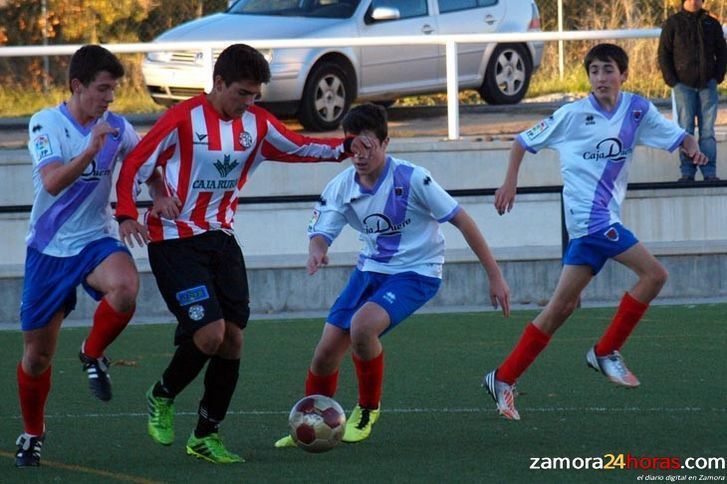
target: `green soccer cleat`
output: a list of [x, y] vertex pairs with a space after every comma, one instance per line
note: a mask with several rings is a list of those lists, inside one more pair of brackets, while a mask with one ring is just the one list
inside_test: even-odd
[[380, 412], [380, 407], [376, 409], [372, 409], [364, 408], [357, 404], [347, 421], [344, 435], [341, 441], [348, 443], [354, 443], [362, 441], [369, 437], [374, 423], [378, 420]]
[[275, 442], [274, 447], [277, 448], [286, 448], [297, 447], [296, 443], [290, 435], [286, 435]]
[[243, 458], [235, 454], [228, 451], [224, 446], [217, 432], [201, 438], [197, 438], [192, 431], [186, 445], [186, 453], [215, 464], [228, 464], [245, 462]]
[[174, 402], [172, 398], [157, 397], [153, 395], [153, 391], [154, 385], [146, 392], [148, 416], [148, 433], [154, 441], [162, 445], [171, 445], [174, 440]]

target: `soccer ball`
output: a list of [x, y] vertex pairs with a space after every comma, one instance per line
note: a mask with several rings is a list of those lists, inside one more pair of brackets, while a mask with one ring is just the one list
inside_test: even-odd
[[346, 418], [342, 407], [332, 398], [321, 395], [311, 395], [303, 398], [294, 405], [289, 416], [290, 435], [299, 447], [308, 452], [317, 453], [329, 451], [339, 443], [344, 435]]

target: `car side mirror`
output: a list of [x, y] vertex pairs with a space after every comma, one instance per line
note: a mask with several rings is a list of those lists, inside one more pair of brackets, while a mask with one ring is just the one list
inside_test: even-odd
[[369, 24], [377, 22], [385, 21], [396, 20], [400, 19], [401, 15], [399, 9], [394, 7], [375, 7], [366, 17], [366, 23]]

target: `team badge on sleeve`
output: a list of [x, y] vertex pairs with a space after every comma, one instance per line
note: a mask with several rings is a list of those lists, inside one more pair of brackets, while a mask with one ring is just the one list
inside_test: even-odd
[[313, 232], [315, 228], [315, 226], [320, 216], [320, 212], [318, 210], [314, 210], [311, 218], [308, 225], [308, 230], [309, 232]]
[[33, 140], [33, 146], [36, 157], [36, 159], [40, 160], [53, 154], [53, 152], [50, 141], [49, 137], [45, 134], [41, 134]]
[[526, 131], [524, 135], [528, 140], [532, 141], [542, 133], [546, 131], [550, 126], [550, 118], [544, 119]]

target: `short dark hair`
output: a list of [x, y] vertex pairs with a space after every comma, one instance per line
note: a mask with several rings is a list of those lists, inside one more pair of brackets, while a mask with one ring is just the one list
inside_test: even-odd
[[586, 72], [589, 73], [590, 66], [593, 61], [598, 60], [605, 62], [612, 61], [616, 63], [621, 73], [627, 72], [629, 61], [628, 55], [623, 48], [617, 45], [608, 43], [601, 43], [590, 49], [584, 60], [584, 64]]
[[124, 67], [116, 56], [112, 53], [99, 45], [85, 45], [76, 51], [71, 58], [69, 66], [68, 77], [69, 89], [73, 92], [71, 84], [72, 79], [78, 79], [85, 87], [94, 81], [98, 74], [103, 71], [107, 71], [115, 79], [121, 78], [125, 72]]
[[364, 103], [353, 108], [347, 113], [342, 122], [343, 129], [346, 134], [357, 135], [364, 131], [370, 131], [374, 133], [381, 142], [388, 138], [388, 128], [387, 113], [384, 107], [370, 103]]
[[234, 44], [229, 46], [221, 52], [214, 66], [213, 75], [213, 79], [219, 75], [228, 87], [232, 82], [245, 81], [250, 81], [258, 83], [268, 83], [271, 77], [270, 70], [268, 63], [260, 52], [251, 46], [244, 44]]

